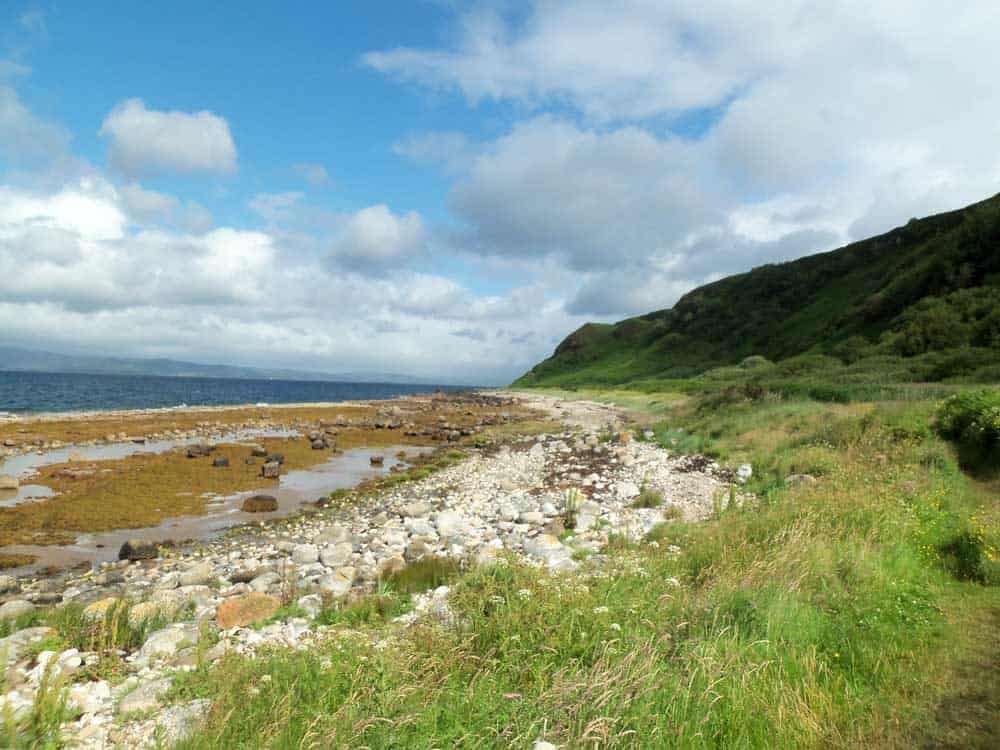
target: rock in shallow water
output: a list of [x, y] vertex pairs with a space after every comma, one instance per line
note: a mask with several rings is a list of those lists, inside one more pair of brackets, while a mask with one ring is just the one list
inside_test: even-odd
[[118, 560], [138, 561], [142, 560], [155, 559], [158, 554], [157, 546], [154, 542], [138, 539], [132, 539], [125, 542], [119, 550]]
[[276, 498], [269, 495], [260, 494], [249, 497], [243, 502], [242, 507], [243, 512], [252, 513], [273, 512], [278, 509], [278, 503]]

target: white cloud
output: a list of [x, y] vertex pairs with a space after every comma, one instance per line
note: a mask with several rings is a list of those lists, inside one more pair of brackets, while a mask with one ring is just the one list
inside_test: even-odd
[[177, 209], [179, 205], [179, 200], [170, 195], [143, 187], [136, 182], [126, 184], [120, 188], [125, 207], [130, 216], [141, 222], [160, 221], [169, 219]]
[[665, 251], [697, 227], [722, 220], [727, 197], [721, 189], [712, 189], [688, 145], [672, 139], [658, 139], [642, 129], [630, 127], [605, 133], [583, 130], [567, 122], [542, 117], [520, 124], [481, 153], [455, 187], [448, 201], [456, 214], [467, 223], [468, 233], [463, 239], [481, 252], [521, 256], [557, 255], [575, 269], [619, 266], [626, 259], [644, 258]]
[[23, 103], [17, 93], [12, 87], [4, 85], [0, 81], [0, 157], [13, 165], [24, 166], [34, 166], [59, 160], [65, 157], [68, 151], [70, 136], [65, 129], [42, 119], [33, 114]]
[[298, 163], [293, 166], [293, 171], [300, 177], [312, 186], [316, 187], [328, 184], [330, 180], [329, 174], [327, 170], [323, 165], [311, 163]]
[[[530, 10], [515, 20], [479, 7], [459, 14], [458, 46], [450, 50], [422, 50], [403, 48], [369, 53], [362, 59], [374, 69], [435, 88], [457, 88], [473, 103], [485, 99], [512, 99], [536, 108], [553, 103], [567, 103], [598, 121], [646, 117], [688, 109], [716, 106], [752, 80], [769, 61], [768, 46], [753, 44], [753, 35], [773, 24], [767, 19], [778, 14], [733, 13], [732, 3], [667, 3], [657, 0], [610, 3], [600, 0], [566, 0], [533, 3]], [[726, 26], [726, 14], [733, 20]]]
[[300, 192], [285, 192], [281, 193], [258, 193], [249, 201], [248, 206], [251, 210], [269, 223], [276, 223], [286, 220], [304, 195]]
[[168, 172], [212, 172], [228, 174], [237, 170], [237, 153], [227, 120], [209, 111], [190, 113], [175, 111], [160, 111], [148, 109], [142, 100], [133, 98], [121, 102], [106, 117], [98, 133], [110, 139], [110, 161], [115, 168], [128, 175], [154, 174]]
[[395, 264], [407, 262], [424, 251], [427, 239], [427, 232], [420, 214], [413, 211], [400, 215], [394, 214], [384, 203], [362, 209], [346, 218], [339, 235], [331, 245], [330, 257], [333, 262], [360, 271], [380, 270], [387, 264]]
[[467, 168], [475, 158], [475, 150], [469, 140], [463, 133], [454, 131], [445, 131], [413, 135], [393, 145], [393, 152], [419, 165], [440, 166], [446, 174], [456, 174]]

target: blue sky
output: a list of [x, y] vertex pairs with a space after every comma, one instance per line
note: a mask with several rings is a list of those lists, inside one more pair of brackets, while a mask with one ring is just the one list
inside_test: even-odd
[[912, 216], [952, 208], [995, 193], [1000, 182], [1000, 94], [991, 79], [1000, 14], [993, 2], [967, 2], [958, 10], [922, 0], [815, 3], [779, 0], [764, 9], [732, 0], [445, 2], [134, 4], [12, 1], [0, 8], [0, 341], [65, 351], [286, 366], [336, 372], [379, 370], [478, 382], [504, 382], [546, 355], [565, 334], [587, 320], [610, 320], [669, 306], [685, 291], [722, 275], [834, 247], [890, 228]]

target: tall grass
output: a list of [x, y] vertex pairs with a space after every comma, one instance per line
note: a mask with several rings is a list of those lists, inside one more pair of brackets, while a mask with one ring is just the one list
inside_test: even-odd
[[[926, 428], [929, 405], [864, 407], [776, 403], [731, 405], [709, 415], [694, 408], [669, 415], [672, 423], [710, 432], [721, 455], [750, 456], [761, 470], [752, 487], [761, 497], [703, 524], [676, 522], [659, 527], [650, 542], [616, 546], [604, 564], [586, 564], [578, 576], [556, 577], [515, 562], [467, 572], [452, 580], [452, 628], [428, 622], [391, 639], [358, 635], [349, 627], [384, 627], [385, 619], [340, 621], [342, 635], [315, 652], [275, 651], [256, 661], [229, 658], [217, 670], [182, 680], [178, 695], [215, 698], [208, 725], [183, 747], [530, 747], [540, 737], [565, 747], [865, 747], [872, 739], [906, 746], [905, 730], [922, 711], [921, 697], [933, 692], [944, 641], [951, 637], [945, 606], [955, 596], [969, 597], [998, 581], [995, 528], [981, 526], [974, 506], [979, 501], [945, 443]], [[809, 468], [819, 479], [813, 484], [789, 488], [781, 479]]]

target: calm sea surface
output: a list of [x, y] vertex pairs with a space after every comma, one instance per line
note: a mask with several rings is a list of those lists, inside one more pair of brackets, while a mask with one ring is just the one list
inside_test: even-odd
[[386, 399], [409, 394], [441, 390], [462, 390], [449, 386], [297, 381], [262, 379], [257, 380], [213, 378], [11, 372], [0, 371], [0, 412], [20, 413], [106, 410], [205, 405], [314, 402], [333, 402], [349, 400]]

